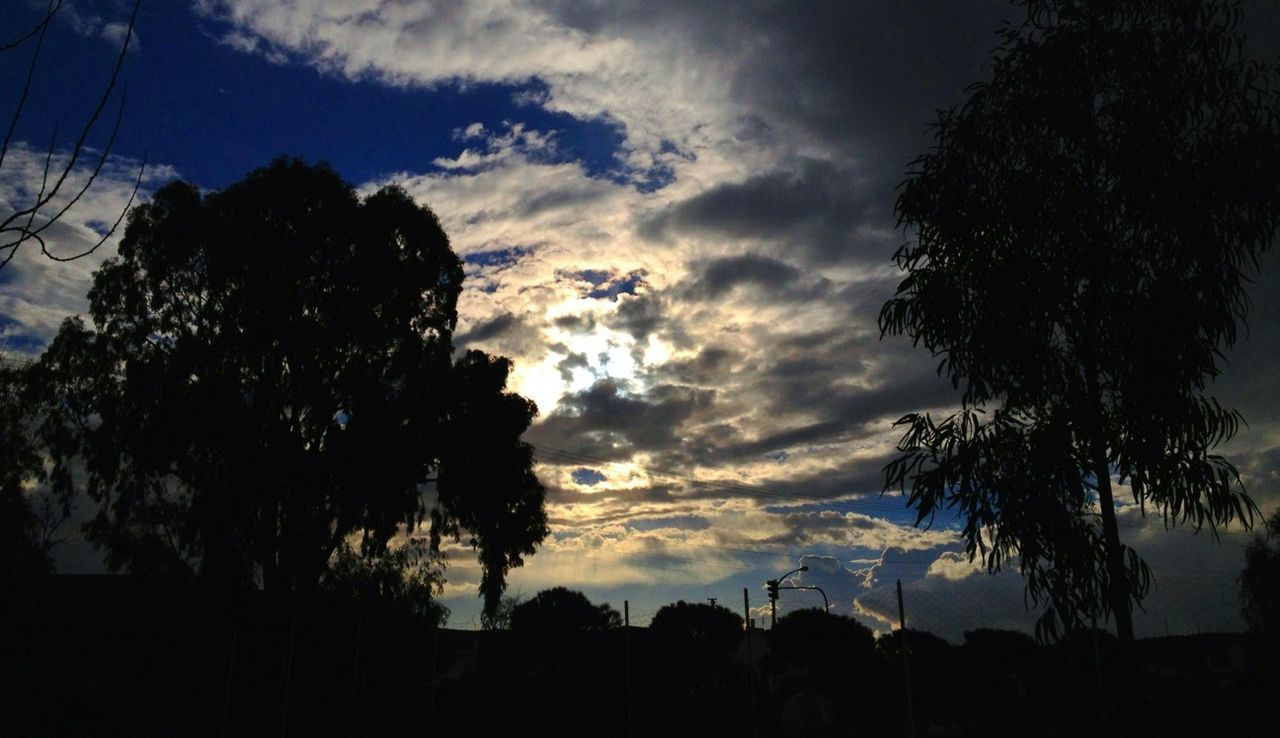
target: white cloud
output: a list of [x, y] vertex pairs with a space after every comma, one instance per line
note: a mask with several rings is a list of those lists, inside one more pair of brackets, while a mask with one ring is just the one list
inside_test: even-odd
[[[516, 359], [515, 388], [537, 400], [543, 416], [532, 435], [540, 446], [597, 456], [608, 482], [586, 489], [570, 484], [568, 463], [546, 461], [540, 472], [551, 488], [555, 538], [511, 580], [517, 586], [710, 582], [760, 565], [733, 550], [885, 552], [873, 566], [817, 558], [808, 577], [831, 586], [834, 604], [885, 628], [896, 619], [895, 580], [903, 579], [910, 623], [956, 638], [969, 626], [1029, 624], [1016, 571], [990, 578], [958, 552], [955, 532], [905, 527], [901, 497], [875, 498], [896, 439], [890, 424], [908, 410], [948, 408], [956, 399], [930, 359], [901, 341], [880, 341], [876, 313], [898, 279], [887, 260], [902, 238], [893, 228], [891, 195], [908, 158], [928, 146], [923, 124], [981, 74], [1004, 3], [823, 3], [802, 14], [786, 3], [593, 3], [478, 0], [450, 3], [367, 0], [199, 0], [221, 43], [275, 63], [304, 63], [343, 79], [370, 79], [405, 87], [531, 82], [513, 102], [617, 125], [623, 138], [615, 172], [605, 177], [566, 157], [557, 135], [513, 118], [504, 125], [472, 123], [455, 132], [459, 153], [361, 185], [364, 192], [394, 180], [437, 212], [458, 254], [472, 257], [460, 309], [458, 338]], [[1254, 424], [1232, 445], [1250, 485], [1269, 506], [1280, 501], [1275, 371], [1274, 283], [1262, 282], [1251, 342], [1237, 349], [1221, 383]], [[20, 277], [0, 287], [0, 309], [30, 334], [48, 337], [64, 314], [82, 310], [89, 273], [111, 247], [92, 259], [56, 267], [27, 253], [11, 266]], [[86, 242], [94, 223], [119, 210], [124, 176], [112, 176], [64, 224], [59, 249]], [[1164, 584], [1169, 609], [1207, 607], [1203, 622], [1227, 623], [1236, 607], [1218, 578], [1211, 596]], [[1170, 574], [1206, 552], [1143, 533], [1138, 540]], [[30, 151], [18, 170], [6, 163], [0, 199], [16, 203], [14, 189], [32, 181]], [[479, 578], [459, 552], [450, 588]], [[1215, 572], [1238, 565], [1224, 553]]]
[[[38, 349], [53, 336], [64, 318], [87, 311], [87, 296], [93, 273], [102, 262], [113, 255], [124, 228], [123, 223], [101, 248], [85, 257], [68, 262], [56, 262], [43, 255], [37, 242], [29, 241], [20, 246], [14, 259], [0, 272], [5, 280], [0, 286], [0, 314], [12, 322], [5, 330], [11, 345], [21, 336], [21, 346]], [[121, 216], [129, 202], [142, 162], [110, 156], [101, 172], [81, 198], [44, 234], [51, 254], [64, 258], [89, 251]], [[0, 214], [5, 215], [29, 207], [39, 193], [46, 154], [21, 144], [9, 149], [0, 174]], [[35, 228], [62, 209], [88, 181], [97, 153], [87, 150], [51, 203], [42, 209], [33, 223]], [[138, 196], [144, 199], [149, 189], [177, 175], [172, 168], [162, 165], [149, 165]], [[54, 154], [51, 171], [59, 173], [67, 160], [66, 154]]]

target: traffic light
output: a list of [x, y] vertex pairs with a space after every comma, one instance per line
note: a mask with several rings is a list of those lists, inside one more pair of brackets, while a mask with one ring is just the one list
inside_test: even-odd
[[767, 580], [768, 595], [771, 600], [778, 600], [778, 592], [779, 580]]

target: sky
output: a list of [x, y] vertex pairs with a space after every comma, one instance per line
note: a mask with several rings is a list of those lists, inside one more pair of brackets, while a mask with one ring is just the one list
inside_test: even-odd
[[[930, 147], [928, 123], [986, 75], [997, 28], [1017, 10], [1001, 0], [867, 2], [470, 0], [442, 3], [407, 0], [144, 0], [124, 69], [128, 89], [120, 132], [103, 174], [50, 238], [54, 253], [74, 253], [120, 214], [144, 158], [143, 196], [175, 177], [217, 190], [281, 154], [328, 162], [363, 193], [396, 182], [438, 215], [467, 271], [454, 346], [500, 353], [516, 361], [512, 388], [536, 401], [541, 414], [525, 438], [536, 446], [552, 532], [538, 552], [508, 578], [513, 596], [563, 584], [630, 612], [642, 626], [663, 603], [714, 599], [741, 612], [747, 588], [754, 618], [768, 619], [764, 581], [805, 565], [793, 584], [821, 586], [837, 611], [883, 632], [896, 620], [895, 580], [902, 580], [909, 623], [959, 642], [972, 627], [1030, 628], [1017, 572], [991, 576], [964, 556], [954, 520], [920, 531], [899, 494], [882, 494], [883, 467], [895, 452], [894, 420], [911, 411], [948, 412], [959, 400], [926, 351], [879, 334], [877, 312], [901, 278], [890, 258], [907, 236], [894, 226], [893, 196], [912, 158]], [[53, 130], [64, 153], [110, 74], [130, 7], [119, 0], [71, 0], [50, 34], [12, 150], [0, 170], [0, 211], [29, 196]], [[1230, 528], [1220, 538], [1173, 531], [1123, 505], [1122, 536], [1152, 563], [1157, 585], [1135, 623], [1140, 635], [1240, 629], [1237, 584], [1246, 534]], [[1230, 352], [1212, 392], [1250, 423], [1224, 450], [1265, 513], [1280, 504], [1280, 259], [1272, 252], [1253, 286], [1249, 337]], [[111, 241], [92, 257], [56, 265], [28, 249], [0, 274], [0, 347], [17, 356], [39, 353], [64, 317], [85, 311], [92, 270], [114, 251]], [[454, 628], [478, 625], [478, 565], [461, 549], [452, 552], [444, 597]], [[1275, 56], [1280, 23], [1275, 7], [1259, 1], [1244, 8], [1252, 51]], [[28, 50], [0, 65], [0, 111], [7, 120], [20, 93]], [[62, 571], [95, 571], [101, 557], [74, 540], [56, 549]], [[0, 29], [29, 28], [43, 3], [17, 0], [0, 9]], [[817, 604], [815, 592], [784, 590], [778, 612]], [[88, 140], [103, 147], [109, 125]]]

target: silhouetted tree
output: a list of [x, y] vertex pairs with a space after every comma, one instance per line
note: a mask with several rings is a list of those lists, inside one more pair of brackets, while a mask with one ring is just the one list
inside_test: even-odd
[[562, 636], [585, 631], [599, 631], [621, 627], [622, 622], [620, 614], [606, 603], [594, 604], [581, 592], [561, 586], [540, 591], [531, 598], [514, 606], [511, 611], [510, 628], [512, 632], [534, 636]]
[[499, 603], [492, 613], [482, 612], [481, 621], [483, 630], [511, 630], [511, 615], [514, 609], [525, 600], [522, 595], [503, 595], [500, 599]]
[[421, 623], [433, 626], [442, 626], [448, 618], [449, 610], [435, 599], [443, 584], [442, 570], [438, 551], [433, 549], [426, 539], [414, 537], [387, 551], [367, 556], [345, 542], [335, 552], [321, 583], [321, 591], [350, 599], [360, 604], [393, 608], [405, 611]]
[[1222, 350], [1232, 345], [1247, 311], [1242, 285], [1280, 226], [1280, 108], [1266, 68], [1245, 58], [1235, 2], [1024, 0], [1026, 21], [1005, 30], [989, 82], [973, 86], [967, 103], [938, 117], [935, 149], [915, 161], [896, 206], [899, 223], [915, 235], [894, 257], [907, 274], [879, 316], [883, 334], [906, 334], [941, 359], [939, 367], [963, 393], [961, 410], [939, 422], [923, 412], [905, 416], [899, 457], [886, 467], [886, 488], [903, 488], [923, 525], [944, 509], [961, 515], [969, 557], [981, 556], [992, 573], [1016, 558], [1026, 579], [1029, 604], [1050, 606], [1037, 627], [1043, 637], [1097, 617], [1114, 617], [1121, 640], [1132, 641], [1131, 605], [1147, 593], [1151, 572], [1135, 551], [1120, 542], [1114, 489], [1127, 484], [1140, 514], [1152, 507], [1168, 525], [1250, 524], [1255, 509], [1231, 464], [1210, 450], [1236, 433], [1241, 418], [1204, 394]]
[[1019, 736], [1034, 734], [1034, 725], [1043, 725], [1049, 718], [1033, 700], [1033, 687], [1043, 689], [1050, 675], [1061, 672], [1060, 667], [1051, 666], [1050, 650], [1025, 633], [1007, 630], [979, 629], [964, 633], [964, 644], [961, 650], [965, 680], [956, 689], [965, 713], [985, 734]]
[[0, 446], [4, 461], [0, 466], [0, 576], [28, 576], [48, 571], [49, 561], [40, 541], [39, 522], [27, 493], [30, 487], [43, 481], [44, 472], [39, 453], [29, 434], [30, 417], [26, 410], [23, 396], [25, 383], [22, 368], [8, 363], [4, 357], [0, 357]]
[[94, 331], [77, 319], [67, 321], [40, 362], [72, 427], [80, 429], [79, 446], [55, 455], [63, 465], [75, 454], [87, 459], [89, 495], [102, 505], [87, 532], [106, 548], [110, 566], [134, 570], [195, 568], [206, 581], [239, 588], [256, 582], [273, 593], [314, 591], [341, 544], [357, 533], [364, 555], [383, 555], [392, 536], [430, 520], [433, 551], [443, 538], [471, 534], [483, 565], [485, 605], [496, 605], [507, 572], [546, 535], [543, 489], [531, 471], [531, 449], [518, 439], [537, 411], [531, 403], [504, 390], [510, 363], [472, 351], [455, 365], [451, 340], [463, 271], [434, 215], [391, 186], [362, 200], [330, 168], [282, 159], [221, 191], [204, 196], [192, 185], [176, 181], [132, 212], [118, 255], [96, 273], [90, 299]]
[[1280, 509], [1267, 518], [1264, 533], [1253, 537], [1245, 549], [1245, 566], [1240, 576], [1241, 598], [1243, 602], [1242, 614], [1250, 629], [1254, 632], [1280, 642]]
[[1045, 647], [1038, 643], [1028, 635], [1017, 631], [980, 628], [964, 633], [964, 650], [969, 661], [997, 665], [1007, 670], [1035, 663], [1039, 660]]
[[[123, 95], [109, 138], [97, 153], [97, 161], [79, 188], [71, 192], [63, 192], [82, 157], [88, 150], [88, 139], [105, 110], [119, 81], [121, 71], [133, 37], [133, 30], [141, 0], [135, 1], [111, 75], [91, 115], [86, 119], [70, 149], [61, 156], [54, 155], [58, 142], [55, 130], [46, 153], [40, 182], [27, 184], [20, 196], [30, 200], [10, 203], [11, 210], [0, 217], [0, 271], [12, 261], [21, 247], [31, 242], [37, 243], [44, 256], [54, 261], [69, 261], [83, 257], [95, 251], [112, 236], [132, 204], [142, 179], [146, 164], [141, 166], [128, 202], [117, 219], [95, 244], [83, 252], [67, 255], [51, 253], [45, 240], [45, 232], [58, 221], [87, 193], [109, 158], [122, 120], [124, 105]], [[22, 89], [13, 91], [17, 101], [0, 147], [0, 172], [15, 142], [14, 135], [30, 91], [36, 80], [36, 71], [49, 29], [64, 6], [63, 0], [48, 0], [44, 15], [36, 25], [18, 37], [0, 43], [0, 54], [14, 54], [30, 43], [32, 50]]]
[[0, 353], [0, 460], [0, 546], [0, 575], [27, 576], [53, 572], [50, 550], [59, 542], [58, 531], [70, 516], [75, 491], [70, 473], [49, 464], [43, 450], [51, 443], [58, 444], [60, 440], [54, 432], [58, 427], [46, 422], [47, 408], [40, 405], [39, 375], [29, 363], [14, 361]]
[[[954, 660], [954, 647], [944, 639], [932, 633], [908, 628], [905, 632], [908, 652], [913, 661], [917, 660], [932, 664], [945, 664]], [[876, 651], [888, 661], [892, 667], [900, 663], [903, 634], [902, 629], [880, 634], [876, 641]]]
[[[917, 725], [927, 724], [935, 717], [946, 719], [956, 715], [960, 706], [960, 698], [953, 686], [957, 677], [957, 650], [946, 640], [932, 633], [908, 628], [905, 632], [905, 640], [910, 667], [911, 684]], [[900, 673], [904, 632], [902, 629], [880, 634], [876, 642], [876, 651], [891, 673]]]
[[719, 653], [731, 650], [743, 636], [743, 618], [725, 607], [708, 603], [689, 603], [682, 600], [661, 607], [654, 615], [649, 626], [649, 631], [668, 641], [699, 652]]
[[518, 567], [548, 533], [544, 504], [544, 490], [533, 472], [532, 446], [519, 440], [538, 411], [533, 402], [505, 390], [511, 362], [473, 349], [454, 365], [453, 393], [448, 404], [448, 433], [440, 439], [443, 462], [439, 469], [437, 506], [431, 512], [433, 546], [438, 548], [440, 536], [459, 538], [461, 530], [468, 532], [470, 545], [478, 551], [483, 566], [480, 587], [486, 614], [495, 612], [505, 587], [505, 576], [511, 568]]
[[865, 674], [878, 664], [875, 637], [871, 630], [853, 618], [814, 608], [791, 611], [779, 619], [769, 635], [775, 653], [782, 658], [807, 669], [817, 677], [819, 682], [830, 684], [835, 680], [854, 674]]

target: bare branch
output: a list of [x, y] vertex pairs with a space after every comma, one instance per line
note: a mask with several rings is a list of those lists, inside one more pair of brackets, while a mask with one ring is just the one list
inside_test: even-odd
[[[68, 257], [57, 256], [50, 252], [41, 233], [59, 220], [82, 199], [96, 181], [112, 152], [122, 121], [126, 95], [122, 92], [120, 105], [107, 142], [86, 181], [63, 206], [50, 216], [43, 216], [41, 211], [52, 203], [74, 170], [87, 144], [88, 138], [105, 109], [116, 87], [131, 42], [141, 0], [135, 0], [126, 30], [125, 38], [117, 55], [111, 76], [93, 112], [86, 121], [51, 187], [49, 177], [56, 140], [56, 130], [46, 157], [40, 189], [30, 206], [11, 212], [0, 224], [0, 234], [12, 234], [11, 241], [0, 243], [0, 253], [4, 254], [0, 269], [8, 265], [25, 242], [36, 241], [45, 257], [57, 262], [73, 261], [93, 253], [113, 235], [135, 200], [145, 172], [145, 159], [140, 166], [129, 200], [110, 229], [90, 248]], [[34, 29], [19, 40], [1, 47], [0, 51], [11, 49], [32, 38], [36, 38], [36, 46], [24, 83], [22, 95], [9, 126], [0, 153], [0, 166], [12, 144], [12, 139], [33, 82], [36, 65], [50, 24], [62, 5], [62, 0], [52, 0], [45, 17]], [[37, 227], [36, 220], [39, 214], [42, 221]]]
[[53, 0], [50, 4], [49, 9], [44, 20], [34, 26], [31, 31], [16, 40], [4, 44], [0, 44], [0, 53], [10, 50], [19, 46], [38, 34], [42, 33], [54, 16], [62, 6], [62, 0]]
[[[5, 157], [10, 147], [13, 135], [29, 94], [34, 77], [35, 70], [47, 30], [54, 16], [61, 7], [61, 1], [55, 6], [51, 6], [44, 20], [34, 29], [39, 31], [36, 42], [36, 46], [32, 56], [24, 82], [23, 90], [0, 149], [0, 166], [2, 166]], [[23, 40], [30, 38], [33, 34], [28, 34]]]

